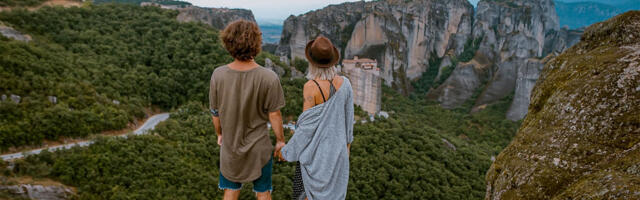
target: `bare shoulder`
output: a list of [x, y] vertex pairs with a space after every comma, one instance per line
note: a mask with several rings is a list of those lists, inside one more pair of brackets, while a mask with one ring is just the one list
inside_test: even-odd
[[340, 88], [343, 84], [345, 80], [346, 79], [342, 77], [344, 76], [338, 76], [338, 75], [334, 77], [333, 82], [336, 88]]
[[308, 80], [304, 85], [303, 87], [303, 91], [306, 92], [310, 92], [314, 91], [317, 87], [313, 81], [312, 80]]

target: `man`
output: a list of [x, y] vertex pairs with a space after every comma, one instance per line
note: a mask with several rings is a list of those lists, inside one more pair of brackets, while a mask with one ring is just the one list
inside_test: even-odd
[[[255, 56], [260, 52], [262, 42], [261, 33], [256, 23], [244, 20], [239, 20], [228, 25], [221, 33], [221, 38], [226, 49], [234, 59], [232, 63], [216, 68], [212, 75], [210, 85], [210, 108], [220, 147], [220, 165], [219, 188], [224, 190], [224, 200], [238, 200], [242, 183], [253, 182], [254, 190], [259, 200], [271, 199], [272, 185], [271, 181], [273, 160], [272, 155], [278, 159], [281, 159], [280, 149], [285, 145], [283, 133], [282, 118], [280, 111], [285, 105], [283, 91], [277, 75], [272, 71], [258, 65], [254, 60]], [[271, 143], [268, 133], [267, 121], [271, 123], [277, 139], [275, 151]]]

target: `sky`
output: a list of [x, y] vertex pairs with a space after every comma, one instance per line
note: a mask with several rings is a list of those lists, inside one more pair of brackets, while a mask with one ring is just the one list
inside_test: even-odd
[[[345, 2], [352, 2], [358, 0], [186, 0], [189, 2], [197, 6], [204, 7], [217, 7], [238, 8], [251, 9], [257, 21], [265, 21], [282, 22], [290, 15], [299, 15], [315, 9], [320, 9], [332, 4], [339, 4]], [[478, 0], [469, 0], [475, 5]]]

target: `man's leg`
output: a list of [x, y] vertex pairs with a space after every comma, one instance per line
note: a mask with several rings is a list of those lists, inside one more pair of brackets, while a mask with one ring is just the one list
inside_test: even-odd
[[271, 200], [272, 182], [272, 174], [273, 158], [267, 162], [267, 164], [261, 169], [262, 175], [258, 179], [253, 182], [254, 186], [253, 190], [257, 193], [256, 194], [258, 200]]
[[242, 185], [241, 183], [237, 183], [229, 180], [227, 180], [223, 175], [221, 171], [219, 174], [219, 185], [218, 185], [221, 190], [224, 190], [224, 200], [238, 200], [241, 191]]
[[271, 197], [271, 192], [269, 191], [265, 192], [262, 192], [256, 193], [257, 199], [260, 200], [269, 200], [273, 199]]
[[224, 191], [224, 196], [223, 200], [238, 200], [241, 191], [240, 190], [236, 190], [226, 189]]

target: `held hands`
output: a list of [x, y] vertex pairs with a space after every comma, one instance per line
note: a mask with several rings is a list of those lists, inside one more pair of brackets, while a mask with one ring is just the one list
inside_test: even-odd
[[285, 146], [285, 142], [279, 141], [280, 142], [276, 142], [276, 144], [274, 152], [274, 159], [275, 157], [277, 161], [286, 161], [282, 156], [281, 149]]

